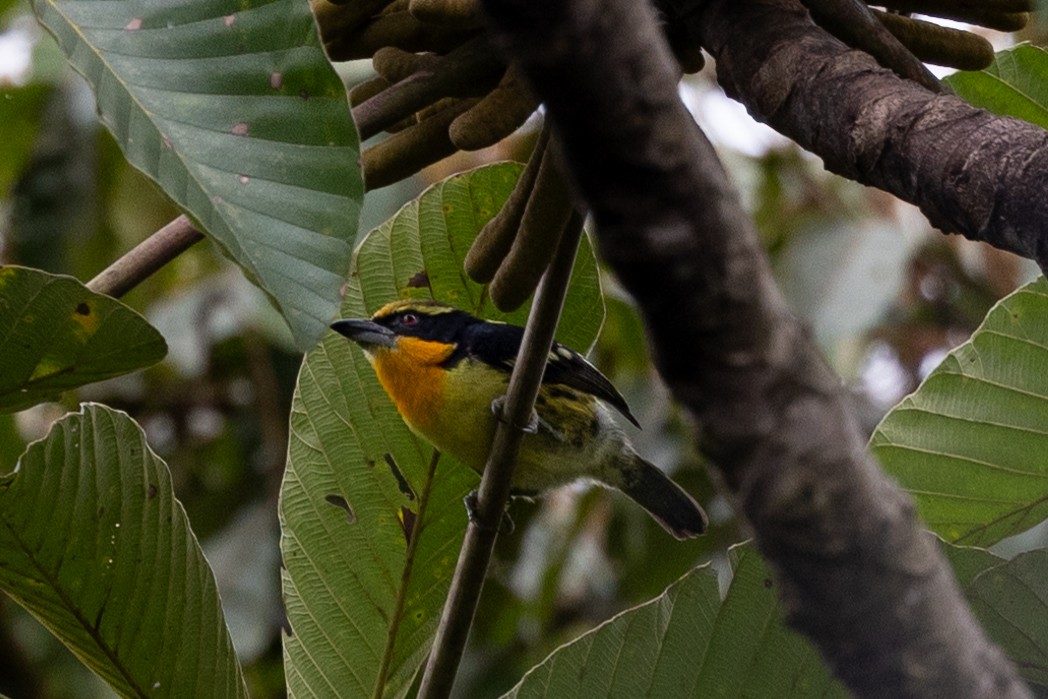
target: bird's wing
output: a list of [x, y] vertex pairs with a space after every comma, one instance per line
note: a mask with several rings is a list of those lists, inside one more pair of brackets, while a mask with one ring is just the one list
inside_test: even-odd
[[[604, 375], [577, 352], [557, 342], [552, 345], [542, 383], [563, 385], [592, 395], [612, 405], [635, 426], [640, 426], [622, 395]], [[467, 350], [469, 354], [494, 367], [507, 372], [512, 371], [523, 336], [523, 329], [515, 325], [486, 323], [470, 328]]]
[[640, 427], [639, 423], [630, 410], [624, 398], [607, 377], [578, 353], [559, 343], [554, 343], [543, 379], [544, 383], [561, 384], [591, 394], [613, 406], [635, 426]]

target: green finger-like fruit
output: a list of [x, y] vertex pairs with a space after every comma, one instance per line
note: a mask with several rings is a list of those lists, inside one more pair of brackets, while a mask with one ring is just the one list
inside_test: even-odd
[[994, 58], [993, 47], [987, 40], [970, 32], [945, 27], [929, 22], [874, 10], [875, 14], [888, 30], [916, 56], [925, 62], [967, 70], [980, 70], [991, 64]]
[[496, 87], [481, 99], [477, 105], [457, 118], [449, 127], [449, 134], [453, 143], [463, 151], [474, 151], [491, 146], [511, 134], [525, 122], [538, 107], [538, 102], [521, 79], [514, 67], [510, 66]]
[[534, 185], [528, 200], [516, 235], [510, 250], [497, 271], [489, 287], [489, 294], [494, 304], [502, 311], [508, 312], [520, 307], [534, 291], [553, 257], [566, 225], [575, 210], [570, 192], [552, 148], [547, 147], [544, 151]]
[[452, 154], [457, 150], [448, 137], [447, 128], [453, 119], [476, 103], [476, 99], [448, 100], [439, 108], [434, 105], [434, 112], [413, 126], [393, 135], [381, 143], [365, 150], [360, 158], [364, 173], [365, 189], [370, 191], [395, 183]]
[[310, 0], [310, 4], [316, 18], [324, 42], [329, 44], [332, 39], [352, 32], [368, 22], [390, 4], [390, 0], [343, 0], [339, 1], [319, 0]]
[[349, 90], [348, 94], [350, 105], [354, 107], [364, 102], [385, 90], [389, 88], [390, 84], [383, 76], [379, 75], [359, 83]]
[[539, 135], [531, 155], [510, 196], [501, 209], [482, 229], [474, 241], [464, 261], [464, 267], [470, 278], [479, 283], [485, 284], [491, 281], [508, 253], [517, 234], [524, 211], [535, 184], [535, 180], [549, 140], [550, 130], [548, 126], [544, 126]]
[[408, 9], [419, 21], [440, 25], [445, 25], [463, 27], [479, 27], [483, 22], [483, 15], [479, 0], [410, 0]]
[[431, 25], [418, 21], [406, 9], [378, 16], [365, 25], [344, 33], [327, 32], [323, 34], [326, 48], [331, 59], [338, 61], [371, 58], [381, 47], [392, 46], [411, 52], [427, 51], [444, 53], [459, 45], [477, 31]]

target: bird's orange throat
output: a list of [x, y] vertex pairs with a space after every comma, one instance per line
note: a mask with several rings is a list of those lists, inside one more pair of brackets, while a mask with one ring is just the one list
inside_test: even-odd
[[397, 340], [397, 347], [391, 350], [377, 349], [369, 357], [381, 384], [396, 405], [403, 418], [412, 426], [424, 430], [438, 418], [442, 407], [445, 370], [439, 365], [455, 351], [455, 345], [409, 337], [402, 337]]

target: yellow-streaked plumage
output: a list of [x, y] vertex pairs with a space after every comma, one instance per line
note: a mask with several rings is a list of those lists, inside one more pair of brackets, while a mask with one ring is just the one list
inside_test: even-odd
[[[389, 303], [368, 319], [339, 320], [331, 327], [362, 346], [381, 383], [409, 427], [441, 451], [452, 455], [479, 473], [485, 465], [497, 422], [491, 404], [504, 395], [524, 330], [516, 326], [480, 320], [458, 309], [432, 301], [407, 300]], [[704, 532], [707, 517], [694, 500], [655, 467], [637, 455], [613, 417], [612, 406], [636, 424], [623, 398], [605, 377], [577, 353], [560, 344], [553, 345], [535, 406], [538, 422], [536, 433], [524, 435], [513, 481], [515, 493], [535, 494], [584, 477], [621, 490], [647, 509], [669, 532], [682, 539]]]

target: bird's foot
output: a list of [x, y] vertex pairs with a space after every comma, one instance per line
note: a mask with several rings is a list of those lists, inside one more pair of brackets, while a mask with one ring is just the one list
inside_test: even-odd
[[528, 434], [534, 434], [538, 432], [539, 420], [537, 413], [533, 408], [528, 424], [524, 426], [517, 425], [509, 422], [505, 417], [504, 410], [507, 396], [503, 395], [494, 399], [491, 404], [491, 410], [498, 420], [510, 425], [511, 427], [515, 427]]
[[[467, 513], [468, 520], [474, 525], [483, 528], [490, 529], [485, 524], [479, 521], [478, 512], [478, 492], [475, 488], [467, 494], [463, 500]], [[508, 535], [514, 531], [515, 525], [508, 511], [504, 510], [497, 529], [499, 534]]]

